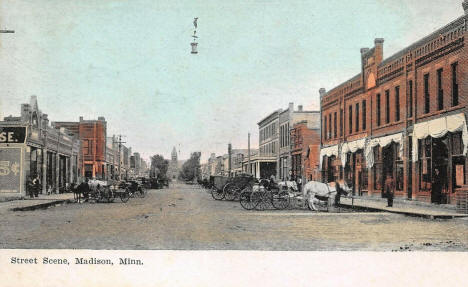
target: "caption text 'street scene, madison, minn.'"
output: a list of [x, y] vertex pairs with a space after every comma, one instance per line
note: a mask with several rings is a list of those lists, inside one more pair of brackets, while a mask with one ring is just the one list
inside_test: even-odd
[[468, 247], [468, 1], [377, 1], [365, 4], [360, 1], [292, 1], [288, 6], [276, 1], [248, 1], [244, 4], [186, 1], [178, 4], [161, 1], [138, 1], [138, 5], [123, 1], [0, 2], [0, 249], [17, 249], [269, 250], [368, 251], [466, 251]]

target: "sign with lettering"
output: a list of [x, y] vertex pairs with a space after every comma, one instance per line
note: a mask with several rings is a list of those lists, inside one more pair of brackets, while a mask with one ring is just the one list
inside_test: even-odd
[[26, 127], [0, 127], [0, 143], [25, 143], [26, 137]]
[[21, 177], [21, 148], [0, 148], [0, 193], [20, 193]]

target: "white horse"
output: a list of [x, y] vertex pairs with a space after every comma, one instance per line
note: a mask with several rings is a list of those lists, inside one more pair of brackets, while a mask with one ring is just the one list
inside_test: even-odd
[[305, 198], [308, 203], [310, 208], [317, 212], [318, 208], [314, 205], [317, 204], [321, 201], [327, 201], [327, 204], [329, 204], [331, 198], [338, 202], [339, 197], [336, 196], [340, 196], [343, 194], [347, 195], [351, 192], [351, 188], [342, 180], [337, 182], [339, 186], [336, 186], [335, 182], [328, 183], [328, 184], [315, 181], [311, 181], [305, 184], [303, 190], [303, 198]]
[[297, 183], [294, 181], [283, 181], [278, 183], [278, 186], [280, 190], [287, 189], [288, 193], [291, 192], [297, 192], [298, 190]]

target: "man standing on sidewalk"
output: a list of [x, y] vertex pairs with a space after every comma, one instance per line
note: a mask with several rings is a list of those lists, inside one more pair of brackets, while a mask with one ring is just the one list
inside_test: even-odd
[[28, 195], [29, 193], [30, 198], [33, 198], [34, 196], [34, 187], [35, 189], [32, 178], [29, 176], [28, 175], [26, 185]]
[[38, 197], [39, 191], [41, 187], [41, 183], [39, 177], [40, 176], [36, 176], [33, 181], [33, 186], [34, 196], [37, 197]]
[[393, 205], [394, 190], [395, 186], [393, 181], [393, 177], [392, 176], [388, 174], [386, 177], [385, 184], [385, 191], [387, 199], [387, 203], [388, 203], [387, 207], [392, 207]]

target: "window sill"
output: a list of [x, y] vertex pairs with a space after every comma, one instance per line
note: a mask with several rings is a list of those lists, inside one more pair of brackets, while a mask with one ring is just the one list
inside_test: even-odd
[[431, 112], [429, 113], [423, 114], [418, 117], [417, 116], [417, 120], [426, 118], [434, 116], [439, 115], [450, 112], [455, 110], [462, 109], [463, 107], [460, 103], [459, 105], [445, 109]]

